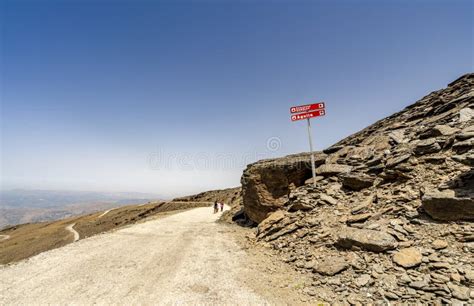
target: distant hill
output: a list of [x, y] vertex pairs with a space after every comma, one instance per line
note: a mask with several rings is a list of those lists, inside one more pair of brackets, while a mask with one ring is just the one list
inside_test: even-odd
[[116, 192], [72, 191], [15, 189], [13, 190], [0, 191], [0, 228], [4, 227], [8, 225], [55, 220], [89, 213], [126, 205], [142, 203], [160, 200], [160, 196], [152, 194], [129, 192]]
[[113, 230], [124, 226], [146, 221], [152, 219], [160, 218], [187, 209], [210, 206], [212, 202], [202, 202], [184, 201], [180, 202], [170, 201], [167, 202], [159, 201], [135, 205], [122, 206], [118, 208], [70, 217], [59, 220], [15, 225], [6, 227], [0, 230], [0, 265], [21, 260], [33, 256], [42, 252], [60, 247], [78, 240], [93, 236], [97, 234]]

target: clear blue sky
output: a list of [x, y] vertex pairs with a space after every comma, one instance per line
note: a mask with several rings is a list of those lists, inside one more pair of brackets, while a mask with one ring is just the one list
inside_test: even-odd
[[1, 188], [29, 188], [152, 192], [169, 196], [238, 185], [244, 164], [260, 158], [279, 156], [308, 150], [305, 121], [292, 123], [289, 118], [289, 106], [325, 100], [328, 116], [313, 121], [314, 142], [320, 150], [371, 123], [405, 107], [431, 91], [441, 88], [462, 74], [473, 71], [473, 1], [467, 1], [131, 1], [22, 1], [0, 1], [1, 51]]

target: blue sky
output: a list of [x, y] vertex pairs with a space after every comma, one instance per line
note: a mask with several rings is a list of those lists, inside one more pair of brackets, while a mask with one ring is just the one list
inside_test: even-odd
[[182, 195], [209, 189], [237, 186], [245, 164], [261, 158], [279, 156], [309, 150], [305, 122], [291, 123], [289, 113], [289, 106], [321, 101], [326, 101], [327, 116], [312, 121], [314, 141], [317, 149], [322, 149], [368, 125], [407, 106], [431, 91], [439, 89], [462, 74], [473, 71], [473, 1], [156, 1], [43, 1], [0, 1], [1, 51], [1, 185], [3, 189], [25, 188], [152, 192], [166, 196]]

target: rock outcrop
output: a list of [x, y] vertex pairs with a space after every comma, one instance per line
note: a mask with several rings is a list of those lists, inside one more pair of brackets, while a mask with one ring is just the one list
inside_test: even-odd
[[377, 122], [363, 130], [348, 137], [317, 154], [316, 187], [312, 183], [309, 156], [305, 154], [264, 161], [249, 165], [242, 178], [243, 211], [256, 223], [260, 223], [255, 241], [274, 250], [276, 255], [299, 271], [314, 275], [314, 282], [302, 290], [322, 300], [334, 303], [385, 302], [389, 300], [410, 303], [449, 303], [474, 302], [473, 258], [474, 246], [474, 172], [474, 74], [467, 74], [449, 84], [447, 88], [432, 93], [401, 111]]
[[[281, 208], [287, 203], [290, 190], [303, 185], [307, 179], [311, 177], [311, 163], [309, 154], [298, 154], [279, 159], [274, 159], [264, 160], [247, 166], [241, 179], [242, 189], [242, 197], [245, 204], [244, 209], [245, 214], [253, 221], [258, 223], [265, 219], [269, 213]], [[316, 166], [325, 162], [325, 154], [317, 152], [315, 160]]]

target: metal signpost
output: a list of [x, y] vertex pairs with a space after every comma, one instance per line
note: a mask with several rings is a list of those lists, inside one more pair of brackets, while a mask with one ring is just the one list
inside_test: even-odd
[[308, 133], [310, 149], [311, 157], [311, 161], [313, 182], [313, 186], [316, 187], [315, 170], [315, 163], [313, 149], [312, 141], [311, 130], [310, 118], [317, 117], [325, 115], [325, 105], [324, 101], [319, 103], [310, 104], [298, 106], [294, 106], [290, 108], [291, 118], [292, 121], [297, 121], [305, 119], [307, 120]]

